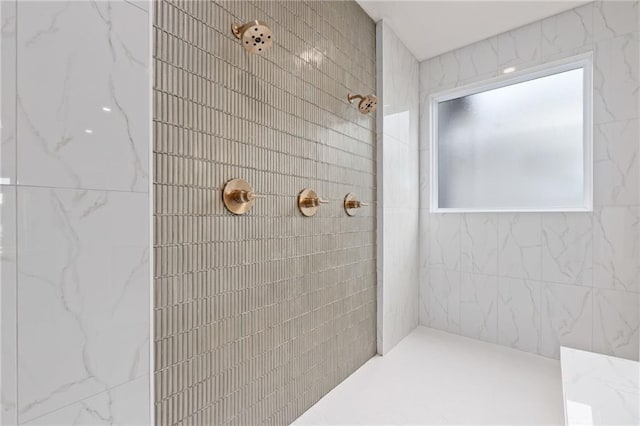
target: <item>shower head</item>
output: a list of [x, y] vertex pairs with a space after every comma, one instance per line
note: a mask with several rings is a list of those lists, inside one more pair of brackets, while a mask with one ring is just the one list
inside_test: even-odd
[[353, 95], [349, 94], [348, 99], [351, 104], [354, 99], [360, 99], [358, 107], [359, 111], [363, 114], [365, 114], [376, 111], [377, 106], [377, 97], [374, 95], [365, 95], [367, 96], [359, 95]]
[[265, 23], [255, 20], [242, 25], [234, 24], [232, 26], [232, 31], [236, 38], [240, 39], [245, 49], [250, 53], [263, 53], [264, 51], [272, 46], [272, 31]]

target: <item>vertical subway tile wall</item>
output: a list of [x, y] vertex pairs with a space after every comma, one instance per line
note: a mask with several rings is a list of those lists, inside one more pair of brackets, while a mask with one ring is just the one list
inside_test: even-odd
[[[158, 1], [154, 13], [154, 112], [155, 388], [156, 423], [160, 425], [280, 424], [289, 423], [376, 353], [375, 187], [376, 153], [375, 114], [363, 115], [345, 100], [348, 93], [375, 93], [375, 25], [355, 2], [228, 2]], [[220, 194], [226, 180], [239, 177], [248, 180], [257, 192], [265, 195], [246, 216], [234, 216], [225, 210]], [[274, 32], [275, 44], [262, 55], [249, 55], [231, 32], [231, 25], [256, 19], [266, 22]], [[329, 201], [314, 218], [303, 217], [297, 209], [296, 195], [307, 186]], [[341, 205], [348, 191], [373, 204], [355, 217], [346, 216]]]

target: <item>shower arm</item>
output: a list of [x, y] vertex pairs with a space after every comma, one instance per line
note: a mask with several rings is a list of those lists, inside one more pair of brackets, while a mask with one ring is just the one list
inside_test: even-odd
[[348, 100], [351, 104], [354, 99], [358, 99], [363, 100], [364, 98], [364, 96], [360, 95], [351, 95], [349, 92], [348, 96]]

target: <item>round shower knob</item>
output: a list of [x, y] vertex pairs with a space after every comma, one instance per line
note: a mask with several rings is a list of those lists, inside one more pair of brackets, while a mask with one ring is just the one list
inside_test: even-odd
[[226, 183], [223, 192], [223, 201], [227, 209], [232, 213], [238, 215], [244, 214], [251, 210], [254, 204], [254, 200], [258, 198], [264, 198], [265, 196], [254, 193], [250, 184], [246, 181], [242, 179], [232, 179]]
[[355, 216], [359, 208], [368, 206], [369, 204], [357, 200], [357, 198], [354, 193], [349, 193], [345, 196], [344, 203], [344, 208], [347, 215], [351, 216]]
[[300, 192], [298, 199], [298, 205], [299, 209], [303, 215], [309, 217], [313, 216], [317, 213], [318, 207], [322, 204], [326, 204], [330, 201], [319, 198], [315, 191], [307, 188]]

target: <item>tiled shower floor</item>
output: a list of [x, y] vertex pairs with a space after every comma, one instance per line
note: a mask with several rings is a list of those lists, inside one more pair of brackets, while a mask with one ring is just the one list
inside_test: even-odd
[[357, 424], [362, 425], [403, 424], [439, 425], [448, 424], [483, 425], [564, 425], [560, 364], [556, 361], [500, 346], [477, 341], [420, 326], [401, 342], [385, 357], [374, 357], [295, 421], [295, 425], [334, 425]]

